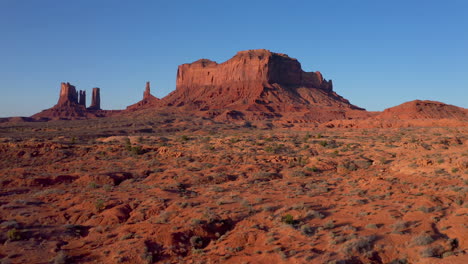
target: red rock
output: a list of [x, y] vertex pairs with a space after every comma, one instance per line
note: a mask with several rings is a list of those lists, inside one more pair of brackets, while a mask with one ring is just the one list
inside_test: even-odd
[[84, 91], [80, 90], [79, 93], [79, 99], [78, 104], [82, 105], [86, 107], [86, 91]]
[[74, 86], [67, 82], [68, 83], [61, 83], [61, 89], [59, 99], [57, 105], [57, 106], [70, 105], [78, 104], [78, 93], [76, 90], [75, 86]]
[[100, 103], [100, 88], [93, 88], [92, 93], [92, 102], [89, 108], [87, 109], [94, 110], [101, 110]]
[[42, 111], [30, 117], [36, 120], [42, 120], [44, 121], [52, 119], [81, 119], [101, 117], [114, 115], [121, 112], [117, 110], [112, 111], [100, 110], [100, 88], [93, 88], [92, 101], [91, 105], [87, 110], [86, 106], [86, 95], [85, 91], [81, 91], [77, 92], [75, 87], [69, 83], [62, 83], [58, 103], [53, 107]]
[[176, 90], [160, 101], [160, 106], [177, 106], [192, 110], [230, 110], [272, 113], [279, 115], [290, 112], [322, 111], [316, 106], [325, 107], [331, 107], [335, 109], [360, 109], [334, 92], [332, 82], [325, 80], [320, 72], [304, 72], [296, 59], [291, 58], [284, 54], [275, 53], [262, 49], [238, 52], [232, 59], [220, 64], [206, 59], [202, 59], [190, 64], [184, 64], [179, 66], [177, 75]]
[[135, 104], [131, 105], [127, 107], [127, 110], [133, 111], [147, 108], [156, 106], [160, 99], [152, 95], [150, 89], [150, 82], [146, 82], [146, 85], [145, 90], [143, 94], [143, 99]]

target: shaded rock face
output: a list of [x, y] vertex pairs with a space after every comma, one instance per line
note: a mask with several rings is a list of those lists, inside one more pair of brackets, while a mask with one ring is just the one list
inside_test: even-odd
[[86, 91], [84, 91], [80, 90], [79, 93], [79, 99], [78, 104], [83, 106], [86, 107]]
[[202, 59], [190, 64], [184, 64], [179, 66], [177, 74], [176, 90], [163, 99], [163, 104], [170, 106], [182, 106], [195, 110], [228, 109], [273, 112], [304, 111], [314, 106], [336, 107], [354, 109], [360, 109], [351, 104], [345, 99], [333, 92], [332, 82], [325, 80], [320, 72], [304, 72], [296, 59], [291, 58], [284, 54], [275, 53], [262, 49], [260, 50], [251, 50], [238, 52], [232, 59], [220, 64], [206, 59]]
[[100, 101], [101, 103], [100, 96], [100, 88], [93, 88], [92, 93], [92, 100], [91, 104], [89, 108], [91, 110], [101, 110]]
[[68, 83], [61, 83], [61, 87], [60, 94], [58, 102], [56, 106], [72, 105], [79, 104], [79, 95], [81, 100], [82, 93], [85, 92], [80, 90], [78, 94], [76, 87], [67, 82]]

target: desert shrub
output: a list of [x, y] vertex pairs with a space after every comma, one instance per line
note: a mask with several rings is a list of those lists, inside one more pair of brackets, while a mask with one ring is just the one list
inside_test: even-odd
[[310, 226], [306, 224], [305, 224], [301, 226], [300, 229], [302, 233], [303, 234], [307, 236], [310, 236], [314, 234], [314, 229]]
[[132, 147], [130, 139], [128, 137], [124, 139], [125, 143], [125, 149], [129, 151], [130, 151], [131, 147]]
[[91, 182], [88, 184], [89, 188], [95, 189], [100, 187], [99, 186], [96, 182], [92, 181], [94, 182]]
[[426, 247], [421, 250], [420, 252], [420, 256], [424, 258], [431, 257], [439, 257], [441, 254], [443, 250], [444, 249], [440, 246], [438, 245], [436, 246]]
[[356, 165], [356, 166], [360, 168], [367, 169], [372, 165], [372, 162], [369, 160], [356, 160], [352, 162]]
[[342, 250], [344, 254], [348, 255], [352, 255], [357, 253], [361, 253], [362, 254], [368, 252], [372, 250], [374, 241], [376, 240], [376, 236], [372, 235], [370, 236], [366, 236], [356, 240], [350, 241], [343, 245]]
[[283, 216], [281, 220], [281, 222], [285, 223], [286, 224], [292, 225], [295, 224], [295, 221], [293, 216], [289, 214], [287, 214]]
[[315, 166], [311, 166], [313, 167], [306, 167], [306, 170], [312, 172], [317, 172], [320, 170]]
[[314, 218], [321, 219], [325, 218], [325, 215], [322, 213], [318, 211], [314, 210], [311, 210], [307, 212], [306, 216], [309, 218]]
[[278, 209], [280, 208], [278, 206], [270, 205], [266, 205], [263, 207], [263, 211], [268, 212], [273, 212], [277, 210]]
[[392, 260], [389, 264], [408, 264], [408, 261], [405, 259], [396, 259]]
[[274, 143], [273, 145], [267, 146], [264, 148], [265, 152], [271, 153], [278, 154], [286, 150], [284, 144], [280, 144]]
[[128, 233], [124, 235], [121, 237], [121, 240], [125, 240], [132, 239], [134, 237], [134, 233]]
[[434, 210], [432, 207], [428, 207], [422, 206], [418, 209], [421, 211], [425, 213], [429, 213], [434, 211]]
[[258, 181], [268, 181], [273, 180], [279, 178], [281, 178], [281, 176], [276, 173], [264, 172], [253, 173], [253, 180]]
[[145, 152], [142, 148], [141, 146], [134, 146], [136, 147], [131, 147], [130, 151], [132, 154], [139, 155], [144, 154]]
[[326, 229], [332, 229], [336, 226], [335, 225], [333, 220], [329, 220], [329, 221], [323, 224], [323, 228]]
[[95, 205], [95, 207], [97, 211], [101, 211], [105, 209], [105, 201], [101, 199], [97, 199], [99, 200], [96, 200]]
[[405, 230], [408, 226], [408, 223], [404, 221], [398, 221], [394, 224], [393, 225], [393, 232], [396, 233], [402, 233], [404, 229]]
[[412, 239], [412, 244], [418, 246], [431, 244], [434, 240], [429, 234], [424, 234], [417, 236]]
[[343, 162], [344, 163], [339, 164], [339, 167], [343, 168], [349, 171], [355, 171], [359, 168], [357, 166], [354, 162], [347, 160]]
[[372, 224], [367, 224], [365, 228], [368, 229], [378, 229], [379, 228], [377, 224], [376, 224], [370, 223]]
[[12, 241], [17, 241], [22, 239], [22, 236], [21, 231], [17, 230], [19, 229], [13, 228], [7, 231], [7, 238]]
[[69, 263], [70, 257], [62, 250], [58, 252], [54, 259], [54, 264], [65, 264]]
[[190, 239], [190, 243], [193, 248], [198, 249], [202, 247], [203, 245], [203, 241], [201, 237], [197, 236], [192, 236]]
[[291, 175], [293, 177], [305, 177], [306, 175], [307, 174], [303, 171], [301, 170], [296, 170], [292, 172]]

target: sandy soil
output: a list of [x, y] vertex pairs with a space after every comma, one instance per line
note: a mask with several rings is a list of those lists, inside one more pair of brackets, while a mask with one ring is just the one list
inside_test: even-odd
[[16, 124], [1, 124], [0, 132], [0, 263], [395, 263], [468, 263], [468, 128], [341, 128], [284, 128], [258, 124], [224, 125], [202, 120], [168, 120], [120, 121], [118, 126], [103, 120]]

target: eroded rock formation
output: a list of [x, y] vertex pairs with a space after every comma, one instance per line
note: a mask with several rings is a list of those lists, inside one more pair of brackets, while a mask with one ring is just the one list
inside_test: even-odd
[[93, 88], [91, 107], [86, 108], [86, 92], [82, 90], [78, 91], [77, 92], [76, 87], [67, 82], [68, 83], [61, 83], [60, 96], [57, 104], [51, 108], [42, 111], [32, 116], [35, 119], [79, 119], [99, 117], [110, 116], [119, 113], [121, 110], [109, 111], [100, 109], [100, 88]]
[[150, 90], [150, 82], [146, 82], [146, 85], [145, 90], [143, 95], [143, 99], [147, 99], [151, 97], [152, 97]]
[[100, 88], [93, 88], [92, 93], [92, 101], [90, 107], [87, 109], [92, 110], [101, 110], [100, 101], [101, 103], [100, 96]]
[[145, 90], [143, 94], [143, 99], [135, 104], [131, 105], [127, 107], [127, 110], [133, 111], [137, 110], [144, 109], [157, 106], [160, 99], [156, 97], [151, 94], [150, 81], [146, 82]]
[[162, 104], [169, 106], [182, 106], [187, 109], [198, 110], [215, 110], [224, 109], [246, 111], [256, 111], [281, 115], [286, 112], [293, 112], [322, 111], [324, 106], [336, 109], [360, 109], [334, 92], [332, 81], [325, 80], [320, 72], [306, 72], [302, 70], [301, 65], [297, 60], [284, 54], [274, 53], [263, 49], [238, 52], [232, 59], [220, 64], [206, 59], [202, 59], [190, 64], [184, 64], [179, 66], [177, 74], [176, 90], [163, 99]]
[[86, 91], [80, 90], [79, 93], [79, 99], [78, 104], [83, 106], [86, 107]]
[[[76, 87], [67, 82], [68, 83], [61, 83], [61, 88], [58, 102], [56, 106], [72, 105], [79, 104], [78, 100], [79, 100], [78, 92], [76, 89]], [[80, 93], [84, 91], [79, 91]]]

